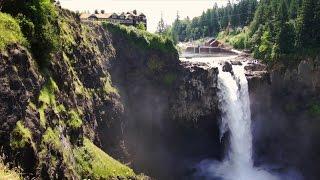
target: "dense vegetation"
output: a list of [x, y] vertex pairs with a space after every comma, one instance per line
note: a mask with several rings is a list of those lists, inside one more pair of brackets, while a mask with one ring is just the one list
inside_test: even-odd
[[27, 45], [26, 42], [25, 38], [24, 38], [19, 25], [17, 21], [9, 15], [8, 14], [0, 13], [0, 50], [2, 50], [9, 44], [13, 42], [22, 44]]
[[57, 17], [58, 19], [58, 14], [52, 0], [33, 0], [29, 1], [25, 0], [7, 0], [2, 2], [2, 7], [1, 11], [9, 14], [13, 16], [18, 21], [22, 31], [24, 35], [27, 39], [31, 46], [31, 50], [33, 54], [37, 59], [40, 66], [44, 67], [50, 57], [50, 53], [56, 51], [59, 47], [59, 37], [58, 24]]
[[140, 28], [136, 28], [132, 26], [126, 27], [128, 26], [121, 25], [117, 25], [110, 23], [104, 22], [106, 23], [103, 23], [104, 28], [105, 28], [114, 33], [120, 33], [131, 41], [128, 41], [134, 45], [138, 45], [141, 49], [147, 49], [158, 50], [164, 53], [175, 53], [176, 49], [173, 43], [170, 38], [165, 37], [150, 33]]
[[[172, 26], [164, 28], [159, 24], [158, 33], [165, 34], [178, 41], [185, 41], [197, 39], [205, 37], [217, 37], [221, 40], [234, 46], [235, 48], [251, 50], [256, 58], [267, 60], [269, 62], [288, 59], [298, 59], [302, 57], [315, 55], [320, 47], [320, 1], [316, 0], [262, 0], [258, 2], [254, 0], [241, 0], [236, 4], [227, 3], [227, 6], [219, 8], [215, 6], [203, 13], [200, 17], [196, 17], [192, 20], [188, 19], [180, 20], [178, 15]], [[284, 62], [288, 64], [293, 62]]]
[[320, 33], [319, 29], [320, 25], [320, 1], [316, 0], [262, 0], [259, 5], [255, 14], [255, 17], [250, 26], [250, 32], [248, 32], [251, 39], [253, 52], [255, 57], [267, 60], [274, 60], [285, 59], [289, 56], [304, 56], [306, 55], [311, 56], [315, 53], [314, 49], [320, 48]]
[[162, 18], [159, 23], [157, 32], [161, 34], [165, 34], [170, 36], [173, 39], [177, 41], [184, 41], [193, 40], [205, 37], [211, 36], [215, 36], [222, 30], [229, 28], [234, 28], [243, 27], [247, 25], [252, 21], [257, 4], [257, 0], [241, 0], [239, 3], [235, 4], [228, 3], [226, 7], [218, 7], [217, 4], [212, 8], [202, 13], [201, 17], [196, 17], [191, 20], [188, 18], [184, 19], [180, 19], [178, 14], [172, 26], [165, 27]]

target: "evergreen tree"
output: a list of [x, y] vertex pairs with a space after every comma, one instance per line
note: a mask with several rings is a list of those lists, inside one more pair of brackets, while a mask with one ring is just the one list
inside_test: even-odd
[[220, 31], [230, 27], [234, 28], [241, 27], [241, 28], [248, 25], [250, 20], [253, 19], [253, 14], [251, 13], [255, 11], [257, 4], [257, 0], [241, 0], [236, 4], [231, 4], [229, 1], [226, 7], [219, 8], [216, 3], [212, 9], [207, 9], [209, 10], [203, 12], [201, 16], [193, 18], [191, 21], [186, 19], [180, 20], [179, 14], [177, 12], [177, 17], [172, 26], [172, 30], [178, 37], [179, 41], [185, 41], [191, 39], [197, 39], [202, 37], [211, 36], [216, 36]]
[[300, 47], [308, 47], [314, 44], [315, 32], [316, 30], [317, 32], [319, 27], [316, 27], [317, 22], [313, 22], [315, 21], [315, 7], [316, 3], [314, 2], [317, 0], [303, 0], [302, 3], [301, 7], [299, 11], [297, 22], [298, 26], [297, 29], [298, 33], [297, 34], [297, 45]]
[[214, 36], [218, 34], [220, 30], [219, 18], [218, 17], [217, 11], [215, 8], [212, 13], [212, 32], [214, 33], [212, 33]]
[[286, 0], [281, 0], [279, 9], [276, 20], [276, 41], [275, 39], [276, 47], [280, 49], [276, 51], [280, 53], [281, 54], [288, 53], [292, 51], [294, 48], [294, 29], [292, 24], [290, 23], [288, 23], [288, 10]]
[[213, 26], [212, 11], [211, 13], [212, 9], [208, 9], [206, 12], [206, 16], [207, 24], [206, 24], [208, 28], [208, 36], [212, 36], [213, 32]]
[[315, 11], [314, 22], [315, 23], [314, 26], [315, 27], [318, 29], [315, 29], [315, 45], [316, 47], [320, 47], [320, 29], [319, 31], [320, 27], [320, 1], [318, 0], [315, 6]]
[[165, 23], [164, 22], [162, 12], [161, 14], [161, 18], [159, 22], [158, 21], [158, 25], [157, 28], [156, 33], [161, 34], [163, 34], [165, 31]]
[[238, 11], [238, 7], [237, 5], [233, 5], [233, 8], [231, 16], [231, 25], [234, 29], [235, 28], [239, 26], [239, 22], [238, 15], [240, 12]]
[[295, 19], [296, 18], [298, 13], [299, 5], [301, 2], [301, 0], [291, 0], [290, 5], [289, 11], [289, 15], [291, 19]]

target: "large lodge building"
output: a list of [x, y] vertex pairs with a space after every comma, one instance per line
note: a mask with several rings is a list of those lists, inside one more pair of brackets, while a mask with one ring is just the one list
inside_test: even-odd
[[147, 21], [146, 16], [142, 13], [135, 10], [133, 10], [133, 11], [125, 13], [123, 11], [121, 14], [113, 13], [104, 13], [104, 12], [92, 14], [84, 13], [80, 14], [80, 17], [81, 21], [107, 21], [113, 23], [126, 25], [130, 26], [129, 25], [137, 26], [140, 22], [141, 23], [147, 28]]

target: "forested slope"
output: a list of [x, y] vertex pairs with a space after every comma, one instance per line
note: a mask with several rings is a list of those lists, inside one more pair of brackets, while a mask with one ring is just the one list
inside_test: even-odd
[[221, 40], [234, 46], [234, 48], [251, 50], [255, 58], [266, 60], [266, 62], [282, 62], [287, 65], [291, 64], [295, 64], [305, 57], [314, 57], [317, 53], [320, 47], [320, 1], [316, 0], [262, 0], [258, 2], [253, 0], [242, 0], [234, 4], [229, 3], [224, 7], [219, 8], [216, 6], [211, 9], [209, 9], [200, 16], [192, 19], [188, 19], [180, 20], [178, 16], [170, 29], [169, 35], [174, 39], [181, 41], [185, 41], [207, 37], [217, 37]]

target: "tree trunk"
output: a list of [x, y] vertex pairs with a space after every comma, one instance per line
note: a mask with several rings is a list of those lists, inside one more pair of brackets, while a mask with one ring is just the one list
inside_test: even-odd
[[4, 0], [0, 0], [0, 11], [1, 11], [3, 3]]

